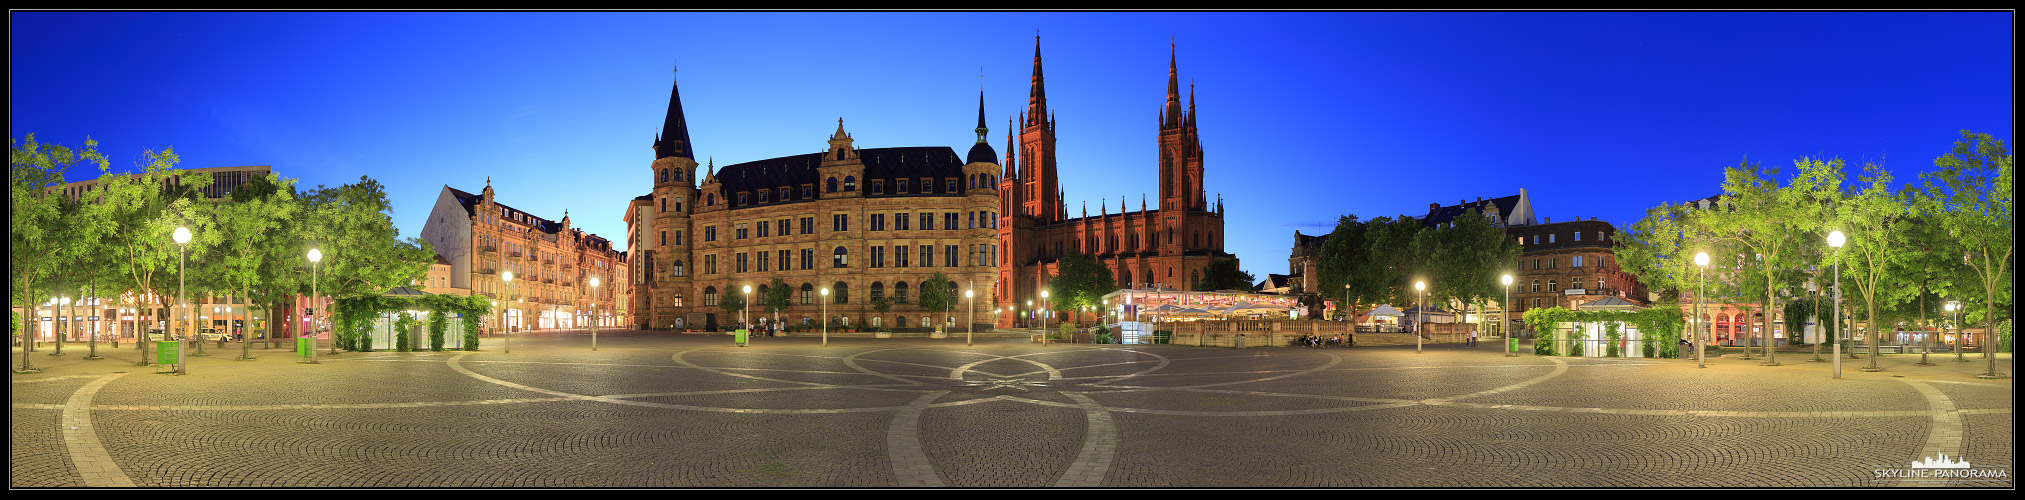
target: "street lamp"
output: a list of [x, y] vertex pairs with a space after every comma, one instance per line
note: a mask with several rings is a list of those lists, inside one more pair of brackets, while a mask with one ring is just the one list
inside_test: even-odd
[[1506, 357], [1515, 357], [1518, 355], [1512, 349], [1515, 344], [1509, 332], [1504, 331], [1509, 328], [1510, 291], [1513, 278], [1510, 274], [1505, 274], [1500, 278], [1505, 290], [1505, 300], [1501, 305], [1501, 319], [1499, 333], [1505, 337], [1507, 348]]
[[1836, 331], [1841, 332], [1842, 340], [1834, 344], [1832, 378], [1841, 379], [1841, 371], [1842, 347], [1848, 340], [1850, 334], [1849, 330], [1844, 328], [1841, 319], [1841, 291], [1840, 282], [1839, 251], [1847, 239], [1841, 231], [1835, 229], [1827, 237], [1827, 242], [1834, 250], [1834, 260], [1832, 266], [1835, 270], [1834, 295], [1833, 305], [1835, 312]]
[[[1705, 252], [1697, 252], [1693, 260], [1698, 267], [1699, 283], [1696, 296], [1697, 310], [1703, 309], [1706, 304], [1705, 290], [1706, 286], [1706, 268], [1710, 259]], [[1703, 322], [1704, 312], [1696, 312], [1695, 346], [1698, 368], [1706, 368], [1705, 359], [1705, 348], [1706, 336], [1703, 330], [1707, 327]]]
[[[318, 293], [318, 269], [322, 254], [319, 249], [312, 248], [306, 256], [312, 264], [312, 293], [311, 302], [312, 306], [320, 306], [317, 301]], [[309, 350], [309, 364], [318, 364], [316, 340], [317, 336], [316, 329], [318, 323], [314, 315], [320, 311], [322, 307], [312, 307], [311, 312], [309, 337], [310, 341]]]
[[501, 311], [503, 331], [502, 335], [503, 349], [503, 353], [510, 353], [510, 336], [512, 329], [510, 322], [510, 312], [512, 308], [511, 284], [514, 277], [513, 273], [509, 270], [502, 271], [501, 278], [505, 286], [506, 301], [509, 306]]
[[[185, 295], [187, 243], [191, 240], [192, 234], [186, 227], [178, 227], [172, 234], [172, 238], [179, 247], [179, 290], [178, 301], [182, 303], [186, 310], [183, 322], [188, 323], [187, 299]], [[184, 350], [180, 344], [178, 350], [177, 375], [187, 374], [184, 358]]]
[[597, 350], [597, 335], [596, 328], [598, 320], [598, 314], [596, 304], [597, 294], [596, 290], [600, 283], [599, 278], [594, 276], [589, 279], [589, 285], [592, 290], [592, 297], [591, 304], [592, 308], [590, 325], [591, 335], [591, 344], [593, 351]]
[[969, 316], [967, 329], [966, 346], [973, 345], [975, 318], [974, 281], [972, 283], [973, 288], [965, 290], [965, 296], [968, 301], [968, 316]]
[[1416, 320], [1414, 332], [1416, 339], [1416, 354], [1422, 354], [1422, 335], [1425, 312], [1424, 310], [1425, 282], [1421, 280], [1416, 280], [1414, 287], [1417, 293], [1416, 310]]
[[742, 289], [741, 320], [742, 328], [747, 329], [747, 334], [746, 343], [741, 345], [741, 347], [750, 343], [751, 327], [747, 318], [750, 302], [750, 296], [752, 289], [750, 285], [744, 285]]
[[1947, 305], [1951, 320], [1951, 327], [1955, 330], [1952, 343], [1953, 349], [1958, 354], [1958, 362], [1966, 362], [1965, 356], [1961, 346], [1962, 335], [1962, 331], [1959, 319], [1962, 309], [1961, 304], [1957, 301], [1950, 301]]
[[822, 311], [821, 325], [822, 331], [822, 345], [827, 347], [827, 323], [829, 319], [827, 316], [827, 306], [828, 300], [827, 298], [830, 293], [829, 287], [825, 287], [820, 290], [822, 298], [820, 299]]
[[1047, 307], [1046, 300], [1049, 296], [1048, 290], [1043, 290], [1040, 294], [1042, 300], [1041, 313], [1041, 344], [1044, 348], [1047, 344], [1048, 338], [1048, 334], [1046, 322], [1047, 318], [1046, 311]]

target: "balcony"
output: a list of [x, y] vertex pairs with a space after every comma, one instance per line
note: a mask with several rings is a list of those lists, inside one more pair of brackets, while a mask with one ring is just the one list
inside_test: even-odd
[[542, 261], [544, 265], [548, 265], [552, 266], [557, 262], [553, 259], [551, 258], [549, 259], [543, 259]]
[[497, 246], [488, 244], [486, 245], [482, 245], [477, 248], [478, 251], [482, 253], [493, 253], [497, 252]]
[[481, 275], [492, 275], [496, 274], [496, 270], [494, 268], [486, 267], [482, 267], [475, 270], [475, 273]]
[[507, 252], [507, 256], [511, 258], [518, 258], [522, 256], [522, 252], [517, 250], [512, 250]]

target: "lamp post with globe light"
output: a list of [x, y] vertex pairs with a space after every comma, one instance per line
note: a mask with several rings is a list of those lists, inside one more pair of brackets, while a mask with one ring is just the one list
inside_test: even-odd
[[966, 346], [973, 346], [975, 318], [974, 281], [973, 288], [965, 290], [965, 296], [968, 302], [968, 321], [966, 342]]
[[510, 313], [512, 309], [512, 298], [511, 294], [514, 275], [509, 269], [508, 271], [502, 271], [501, 278], [505, 286], [505, 290], [507, 307], [501, 310], [503, 331], [502, 335], [503, 353], [510, 353], [510, 338], [512, 330], [511, 319]]
[[740, 318], [741, 328], [747, 330], [745, 341], [741, 346], [749, 345], [750, 337], [752, 334], [750, 325], [747, 319], [747, 313], [749, 309], [750, 297], [752, 290], [751, 285], [743, 285], [742, 290], [741, 314]]
[[1845, 235], [1838, 230], [1830, 232], [1827, 238], [1827, 242], [1834, 250], [1833, 263], [1835, 279], [1833, 286], [1834, 296], [1833, 305], [1835, 312], [1836, 331], [1841, 332], [1841, 338], [1834, 345], [1832, 369], [1832, 378], [1841, 379], [1841, 363], [1843, 347], [1846, 343], [1851, 333], [1842, 322], [1841, 305], [1841, 286], [1839, 260], [1839, 251], [1846, 241]]
[[1506, 274], [1501, 277], [1501, 283], [1503, 284], [1505, 292], [1505, 301], [1501, 304], [1501, 319], [1499, 332], [1505, 339], [1507, 346], [1506, 357], [1515, 357], [1518, 355], [1512, 350], [1516, 343], [1512, 338], [1511, 333], [1506, 331], [1510, 326], [1509, 319], [1510, 297], [1510, 291], [1513, 278], [1510, 274]]
[[1952, 349], [1958, 354], [1958, 362], [1966, 362], [1965, 354], [1962, 348], [1962, 331], [1959, 318], [1962, 311], [1962, 307], [1959, 301], [1950, 301], [1948, 304], [1949, 313], [1951, 317], [1951, 326], [1954, 331], [1952, 338]]
[[828, 297], [831, 290], [827, 287], [823, 287], [820, 291], [822, 298], [820, 299], [823, 317], [821, 321], [822, 335], [822, 345], [827, 347], [827, 324], [829, 320], [827, 316], [827, 309]]
[[1425, 281], [1417, 280], [1414, 285], [1415, 290], [1417, 294], [1416, 307], [1416, 321], [1414, 330], [1414, 334], [1416, 338], [1416, 354], [1422, 354], [1422, 334], [1424, 326], [1425, 311], [1424, 309], [1425, 287]]
[[[1708, 254], [1704, 252], [1697, 252], [1693, 259], [1698, 268], [1698, 276], [1699, 282], [1696, 295], [1696, 304], [1698, 310], [1705, 306], [1706, 302], [1705, 292], [1706, 286], [1706, 270], [1709, 260]], [[1705, 347], [1706, 337], [1703, 330], [1708, 326], [1703, 323], [1705, 312], [1696, 312], [1695, 342], [1696, 356], [1698, 368], [1706, 368], [1705, 355]]]
[[322, 256], [320, 249], [313, 248], [307, 254], [308, 259], [312, 264], [312, 287], [310, 325], [307, 333], [310, 340], [308, 364], [319, 364], [316, 345], [317, 335], [316, 329], [319, 323], [316, 319], [316, 314], [322, 310], [318, 301], [318, 270]]
[[1042, 300], [1041, 311], [1039, 312], [1041, 321], [1041, 344], [1044, 348], [1049, 340], [1047, 328], [1047, 299], [1050, 293], [1046, 290], [1042, 290], [1040, 294]]
[[[191, 232], [185, 227], [179, 227], [172, 233], [172, 238], [179, 247], [179, 283], [178, 302], [186, 309], [185, 314], [178, 326], [186, 327], [189, 320], [187, 308], [187, 300], [185, 293], [187, 251], [187, 244], [192, 238]], [[183, 375], [187, 373], [184, 358], [184, 346], [180, 345], [184, 341], [179, 334], [178, 343], [177, 375]]]
[[596, 329], [599, 317], [597, 307], [597, 289], [600, 284], [599, 278], [595, 276], [590, 278], [588, 283], [592, 290], [590, 330], [591, 336], [591, 346], [594, 351], [597, 350], [597, 333]]

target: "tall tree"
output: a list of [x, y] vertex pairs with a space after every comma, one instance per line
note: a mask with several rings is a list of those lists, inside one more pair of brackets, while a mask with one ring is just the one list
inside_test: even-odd
[[[922, 283], [917, 293], [921, 307], [925, 310], [937, 313], [936, 316], [946, 316], [947, 312], [953, 307], [955, 301], [951, 292], [954, 290], [953, 281], [946, 275], [939, 271], [932, 274], [930, 278]], [[1105, 274], [1108, 278], [1108, 270]]]
[[[1808, 254], [1794, 248], [1805, 242], [1798, 236], [1812, 233], [1818, 220], [1807, 216], [1813, 208], [1807, 188], [1779, 187], [1777, 179], [1778, 169], [1747, 162], [1725, 170], [1725, 180], [1722, 185], [1723, 199], [1728, 209], [1709, 212], [1705, 220], [1711, 235], [1717, 238], [1723, 253], [1740, 257], [1742, 261], [1734, 270], [1745, 296], [1761, 304], [1761, 340], [1768, 365], [1778, 365], [1772, 353], [1773, 302], [1787, 293], [1786, 287], [1805, 272]], [[1795, 162], [1801, 182], [1818, 182], [1818, 171], [1832, 169], [1826, 164], [1807, 157]]]
[[1049, 310], [1058, 311], [1079, 310], [1086, 307], [1102, 307], [1102, 296], [1117, 290], [1113, 273], [1106, 265], [1093, 256], [1071, 248], [1057, 263], [1057, 275], [1050, 279], [1048, 285], [1050, 296], [1046, 301]]
[[[249, 311], [255, 297], [265, 297], [274, 289], [269, 259], [292, 260], [291, 256], [275, 251], [279, 249], [293, 250], [296, 246], [283, 230], [289, 220], [293, 219], [297, 206], [291, 193], [292, 179], [285, 180], [274, 174], [270, 174], [235, 192], [232, 201], [218, 206], [218, 226], [223, 242], [214, 249], [220, 256], [214, 267], [222, 285], [234, 295], [247, 300]], [[242, 337], [242, 359], [250, 359], [251, 337]]]
[[1359, 221], [1355, 214], [1347, 214], [1340, 217], [1334, 231], [1327, 236], [1318, 252], [1316, 275], [1311, 281], [1316, 283], [1316, 289], [1304, 291], [1347, 301], [1339, 307], [1345, 315], [1352, 316], [1364, 309], [1363, 305], [1370, 293], [1368, 283], [1353, 279], [1358, 269], [1366, 264], [1364, 260], [1366, 224]]
[[1403, 215], [1396, 217], [1377, 217], [1366, 223], [1364, 258], [1364, 265], [1351, 271], [1349, 275], [1353, 283], [1361, 282], [1369, 286], [1361, 297], [1374, 303], [1408, 304], [1415, 296], [1411, 286], [1413, 276], [1424, 271], [1420, 266], [1424, 264], [1413, 252], [1412, 244], [1423, 228], [1419, 220], [1410, 216]]
[[[106, 164], [105, 158], [96, 151], [97, 142], [87, 138], [83, 150], [75, 151], [60, 145], [38, 143], [32, 133], [21, 141], [10, 140], [10, 275], [17, 284], [11, 298], [20, 303], [23, 311], [30, 311], [49, 295], [46, 290], [38, 290], [39, 278], [48, 276], [60, 262], [52, 256], [61, 245], [61, 235], [58, 228], [62, 194], [51, 188], [63, 185], [65, 173], [80, 163]], [[34, 314], [24, 314], [21, 327], [22, 360], [18, 372], [35, 372], [29, 357], [33, 344]]]
[[782, 277], [775, 276], [769, 283], [765, 293], [761, 296], [762, 303], [772, 317], [778, 318], [780, 313], [792, 305], [794, 291]]
[[[1701, 297], [1702, 270], [1693, 260], [1695, 253], [1708, 250], [1710, 239], [1699, 220], [1703, 212], [1686, 205], [1664, 204], [1647, 210], [1645, 217], [1633, 224], [1616, 238], [1613, 252], [1622, 268], [1637, 276], [1640, 282], [1660, 292], [1663, 302], [1678, 303], [1685, 296]], [[1706, 325], [1697, 319], [1688, 324], [1701, 331], [1689, 339], [1706, 333]]]
[[1503, 229], [1494, 226], [1491, 216], [1479, 213], [1465, 213], [1454, 218], [1451, 224], [1445, 227], [1423, 230], [1417, 234], [1414, 245], [1415, 253], [1421, 257], [1430, 288], [1428, 294], [1431, 304], [1464, 304], [1466, 314], [1473, 305], [1474, 310], [1482, 311], [1492, 299], [1502, 300], [1504, 290], [1500, 278], [1516, 262], [1521, 250], [1516, 241], [1507, 236]]
[[[1965, 267], [1971, 270], [1965, 284], [1974, 283], [1984, 297], [1980, 318], [1984, 326], [1985, 346], [1997, 346], [1995, 322], [2000, 298], [2006, 300], [2012, 291], [2011, 278], [2015, 244], [2013, 201], [2015, 185], [2013, 158], [2002, 142], [1986, 134], [1974, 133], [1964, 130], [1952, 153], [1936, 158], [1935, 163], [1939, 170], [1926, 175], [1926, 184], [1935, 220], [1948, 231]], [[1996, 369], [1995, 356], [1990, 356], [1990, 366], [1984, 377], [2004, 377]]]
[[[378, 295], [393, 287], [407, 285], [413, 280], [425, 277], [434, 255], [427, 243], [413, 238], [402, 240], [389, 215], [391, 207], [383, 187], [376, 180], [362, 176], [358, 182], [333, 188], [320, 188], [298, 195], [303, 203], [304, 239], [321, 250], [325, 260], [320, 264], [318, 283], [320, 293], [334, 298]], [[338, 325], [340, 331], [350, 331], [349, 325]]]
[[1843, 249], [1844, 281], [1853, 286], [1863, 304], [1872, 359], [1865, 371], [1882, 370], [1876, 364], [1881, 329], [1886, 324], [1880, 313], [1908, 296], [1905, 277], [1899, 273], [1908, 257], [1915, 252], [1910, 246], [1908, 229], [1913, 226], [1911, 207], [1890, 189], [1891, 174], [1880, 165], [1866, 164], [1864, 176], [1845, 193], [1845, 199], [1837, 206], [1835, 223], [1847, 238]]
[[[209, 176], [193, 176], [180, 182], [170, 182], [178, 175], [174, 168], [180, 160], [171, 147], [158, 152], [151, 150], [144, 151], [138, 165], [140, 172], [119, 177], [108, 171], [103, 171], [97, 184], [97, 194], [105, 207], [112, 230], [103, 243], [115, 254], [116, 270], [138, 311], [146, 310], [152, 322], [163, 322], [169, 317], [178, 262], [177, 246], [170, 240], [174, 225], [162, 230], [162, 220], [176, 196], [187, 194], [191, 190], [169, 187], [187, 184], [206, 186], [211, 180]], [[136, 336], [141, 338], [139, 353], [141, 366], [152, 363], [146, 336], [153, 326], [136, 324]], [[171, 285], [166, 294], [163, 287], [165, 283]]]

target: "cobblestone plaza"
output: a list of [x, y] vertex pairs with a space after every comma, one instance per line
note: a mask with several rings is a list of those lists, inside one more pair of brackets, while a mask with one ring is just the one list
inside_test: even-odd
[[[1828, 364], [1782, 352], [1780, 367], [1727, 355], [1698, 370], [1693, 360], [1504, 357], [1500, 345], [1323, 349], [1031, 344], [1022, 338], [876, 339], [759, 338], [739, 348], [727, 336], [600, 331], [596, 352], [584, 331], [514, 336], [509, 354], [495, 337], [480, 352], [346, 353], [301, 365], [285, 350], [252, 349], [258, 360], [239, 362], [236, 343], [191, 361], [182, 377], [135, 365], [137, 350], [98, 347], [105, 360], [84, 360], [85, 345], [65, 345], [66, 356], [29, 355], [40, 372], [11, 376], [10, 487], [269, 487], [1875, 487], [1898, 486], [2012, 487], [2013, 381], [1976, 379], [1986, 360], [1936, 353], [1933, 366], [1916, 366], [1918, 354], [1884, 356], [1880, 373], [1856, 370], [1870, 360], [1846, 360], [1843, 380], [1830, 379]], [[1923, 479], [1905, 473], [1911, 463], [1943, 457], [1970, 463], [1985, 478]]]

